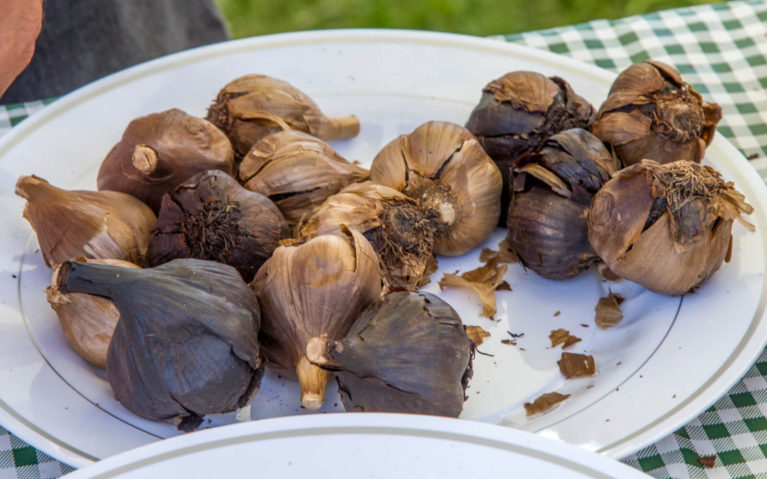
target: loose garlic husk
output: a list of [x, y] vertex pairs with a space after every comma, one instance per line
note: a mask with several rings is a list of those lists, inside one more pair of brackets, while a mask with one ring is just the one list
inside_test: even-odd
[[[106, 298], [83, 293], [63, 293], [58, 289], [57, 280], [59, 270], [58, 266], [54, 271], [51, 285], [46, 288], [46, 297], [49, 304], [56, 314], [63, 331], [69, 343], [78, 354], [92, 365], [102, 369], [106, 369], [107, 350], [120, 314], [112, 301]], [[80, 259], [87, 263], [104, 264], [129, 268], [140, 268], [131, 262], [112, 259]]]
[[175, 109], [136, 118], [128, 124], [120, 141], [110, 150], [99, 168], [97, 184], [99, 190], [121, 191], [132, 195], [149, 205], [156, 214], [159, 210], [163, 195], [172, 192], [176, 186], [195, 174], [206, 170], [217, 169], [233, 175], [234, 156], [231, 144], [224, 134], [210, 122]]
[[420, 204], [434, 219], [437, 230], [435, 236], [434, 253], [452, 256], [465, 253], [484, 241], [497, 225], [501, 210], [500, 199], [502, 184], [501, 174], [491, 158], [486, 154], [474, 136], [463, 127], [452, 123], [432, 121], [423, 124], [407, 135], [402, 135], [388, 144], [377, 154], [371, 166], [370, 175], [372, 181], [396, 189], [417, 200]]
[[355, 116], [335, 117], [326, 117], [310, 97], [286, 81], [259, 74], [250, 74], [238, 78], [228, 83], [219, 93], [215, 101], [209, 108], [206, 118], [226, 133], [231, 140], [237, 154], [242, 157], [259, 140], [269, 134], [286, 130], [299, 130], [324, 140], [350, 138], [359, 134], [359, 122]]
[[704, 102], [700, 94], [684, 81], [678, 71], [665, 63], [654, 61], [645, 61], [631, 66], [619, 74], [611, 87], [608, 97], [600, 108], [591, 130], [596, 136], [613, 146], [624, 165], [629, 166], [643, 159], [650, 159], [662, 164], [682, 160], [701, 162], [707, 146], [713, 139], [717, 124], [721, 117], [721, 107], [715, 103]]
[[342, 234], [344, 226], [359, 232], [369, 239], [378, 256], [389, 289], [393, 291], [406, 290], [413, 291], [429, 282], [429, 275], [436, 270], [437, 264], [433, 254], [434, 226], [427, 215], [415, 201], [397, 190], [369, 181], [348, 186], [338, 193], [331, 196], [318, 208], [316, 212], [298, 227], [297, 238], [308, 239], [325, 234]]
[[305, 408], [315, 410], [321, 407], [330, 373], [309, 362], [305, 355], [306, 343], [313, 337], [325, 335], [333, 340], [343, 337], [362, 311], [382, 295], [382, 281], [377, 258], [369, 242], [359, 232], [346, 230], [345, 236], [322, 235], [300, 244], [280, 246], [260, 269], [250, 285], [258, 298], [262, 316], [261, 337], [264, 354], [272, 367], [288, 377], [297, 378], [301, 388], [301, 403]]
[[144, 264], [148, 246], [150, 231], [156, 219], [150, 208], [139, 200], [127, 194], [114, 191], [101, 191], [65, 190], [52, 186], [46, 181], [35, 176], [21, 176], [16, 184], [15, 194], [27, 199], [23, 214], [36, 232], [41, 253], [46, 264], [50, 267], [74, 257], [121, 259], [140, 265]]
[[679, 161], [662, 165], [650, 160], [644, 160], [620, 171], [597, 192], [592, 200], [588, 216], [588, 236], [590, 242], [600, 257], [615, 274], [640, 284], [651, 290], [662, 294], [681, 295], [701, 286], [722, 264], [732, 247], [731, 227], [735, 219], [752, 231], [754, 227], [740, 216], [753, 212], [753, 207], [746, 203], [743, 195], [736, 190], [731, 182], [725, 183], [720, 174], [710, 167], [687, 161]]
[[329, 145], [320, 139], [299, 131], [289, 130], [269, 135], [258, 141], [243, 158], [239, 168], [239, 177], [245, 188], [262, 194], [274, 201], [290, 226], [296, 225], [301, 219], [309, 216], [331, 195], [336, 193], [349, 184], [362, 181], [368, 177], [368, 171], [344, 159]]

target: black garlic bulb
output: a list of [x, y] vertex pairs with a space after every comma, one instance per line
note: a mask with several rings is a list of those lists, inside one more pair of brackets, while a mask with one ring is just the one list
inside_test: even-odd
[[524, 266], [547, 278], [561, 280], [573, 277], [596, 261], [598, 257], [589, 243], [586, 216], [592, 196], [620, 167], [619, 161], [610, 153], [598, 138], [583, 129], [570, 129], [549, 138], [539, 153], [521, 156], [515, 163], [511, 173], [511, 197], [507, 219], [508, 232], [507, 239], [511, 248], [518, 256]]
[[502, 174], [504, 185], [501, 202], [502, 212], [499, 224], [505, 227], [506, 213], [509, 200], [508, 193], [510, 169], [514, 160], [521, 155], [537, 151], [549, 136], [570, 128], [589, 128], [594, 118], [594, 108], [589, 102], [574, 92], [568, 82], [559, 77], [547, 77], [540, 73], [528, 71], [514, 71], [492, 81], [483, 88], [481, 99], [470, 115], [466, 128], [475, 135], [486, 152], [495, 162]]
[[289, 230], [281, 213], [269, 199], [262, 195], [244, 188], [226, 173], [216, 170], [210, 170], [198, 174], [179, 185], [171, 195], [165, 195], [149, 241], [147, 260], [150, 266], [155, 266], [177, 258], [193, 258], [217, 261], [235, 267], [246, 281], [250, 281], [260, 266], [269, 258], [281, 239], [289, 236]]
[[471, 377], [474, 348], [456, 311], [448, 304], [433, 294], [412, 292], [395, 292], [387, 295], [363, 312], [343, 339], [333, 341], [325, 337], [315, 337], [308, 343], [306, 353], [309, 360], [321, 367], [335, 371], [344, 407], [348, 411], [415, 413], [457, 417], [462, 410], [465, 397], [465, 390]]
[[169, 420], [180, 418], [179, 429], [185, 431], [196, 429], [206, 414], [230, 412], [247, 405], [260, 384], [264, 369], [258, 340], [260, 313], [256, 298], [234, 268], [214, 262], [194, 259], [179, 259], [154, 268], [136, 269], [71, 261], [63, 262], [58, 272], [56, 287], [62, 293], [84, 293], [110, 298], [121, 315], [108, 348], [106, 366], [108, 380], [118, 401], [134, 414], [153, 420]]

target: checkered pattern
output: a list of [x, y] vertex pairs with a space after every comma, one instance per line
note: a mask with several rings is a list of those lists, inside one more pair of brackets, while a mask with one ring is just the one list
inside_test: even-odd
[[[720, 4], [671, 10], [610, 21], [602, 20], [561, 28], [502, 36], [497, 39], [532, 46], [572, 57], [617, 72], [636, 62], [651, 58], [672, 64], [708, 100], [721, 104], [724, 113], [717, 132], [728, 138], [750, 159], [763, 178], [767, 179], [767, 26], [767, 1], [734, 1]], [[626, 463], [658, 478], [748, 478], [767, 479], [767, 350], [748, 373], [727, 395], [689, 424], [641, 451], [624, 459]], [[0, 427], [0, 479], [21, 478], [53, 478], [70, 471], [70, 467], [60, 463], [24, 443]], [[27, 116], [43, 107], [46, 101], [0, 107], [0, 135]]]

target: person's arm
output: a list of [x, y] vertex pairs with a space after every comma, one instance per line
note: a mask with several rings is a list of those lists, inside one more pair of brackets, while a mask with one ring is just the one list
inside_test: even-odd
[[35, 42], [41, 30], [43, 11], [43, 0], [0, 0], [0, 98], [19, 74], [24, 70], [31, 60], [34, 52]]

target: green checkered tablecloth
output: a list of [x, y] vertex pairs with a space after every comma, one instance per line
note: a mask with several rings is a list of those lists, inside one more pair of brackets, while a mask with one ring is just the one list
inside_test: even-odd
[[[767, 1], [734, 1], [720, 4], [672, 10], [611, 21], [603, 20], [547, 30], [502, 36], [497, 39], [532, 46], [572, 57], [617, 72], [636, 62], [651, 58], [672, 64], [709, 101], [714, 101], [722, 105], [723, 115], [718, 131], [735, 144], [752, 163], [763, 178], [767, 178], [767, 19]], [[626, 463], [659, 478], [767, 478], [767, 350], [747, 374], [728, 394], [690, 423], [645, 449], [624, 459]], [[36, 450], [0, 427], [0, 479], [21, 478], [53, 478], [69, 472], [71, 468]], [[43, 108], [46, 101], [0, 107], [0, 135], [31, 114]]]

